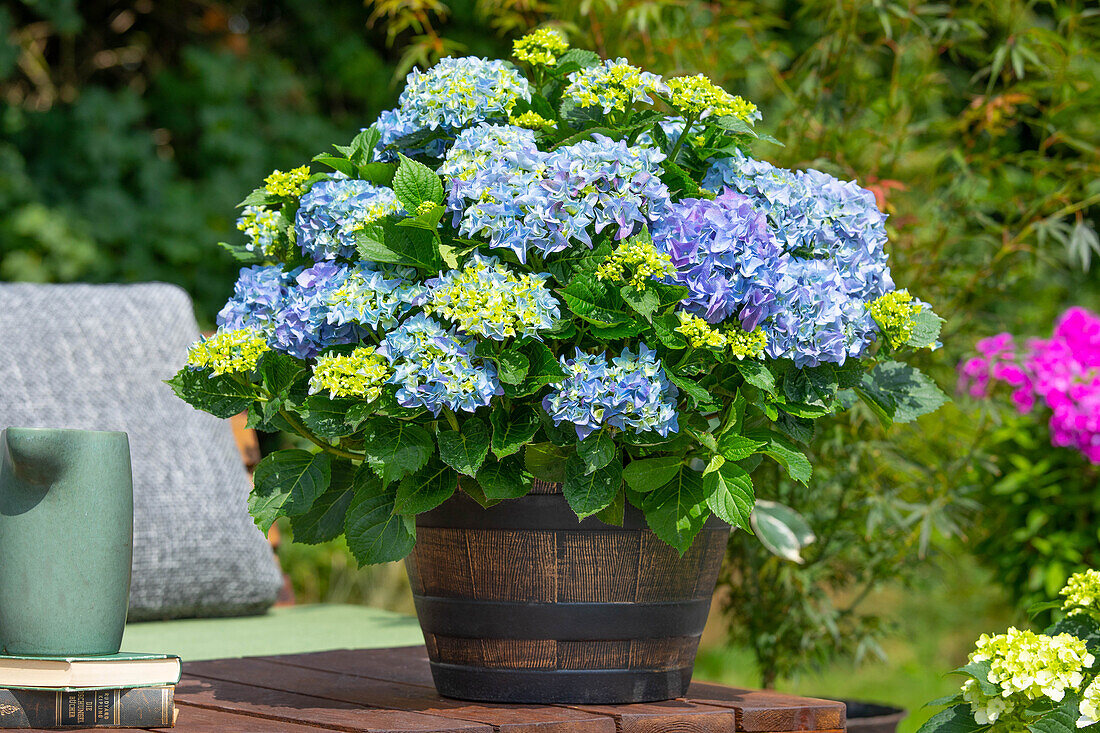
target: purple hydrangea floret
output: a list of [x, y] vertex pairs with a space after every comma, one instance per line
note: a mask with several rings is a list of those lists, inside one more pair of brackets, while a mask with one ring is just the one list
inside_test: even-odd
[[216, 321], [218, 326], [227, 330], [247, 328], [268, 332], [273, 328], [274, 322], [286, 296], [288, 283], [290, 279], [280, 265], [243, 267], [234, 286], [234, 294], [218, 314]]

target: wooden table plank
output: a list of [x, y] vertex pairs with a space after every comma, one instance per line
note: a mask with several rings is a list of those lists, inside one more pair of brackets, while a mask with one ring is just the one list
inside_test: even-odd
[[687, 699], [709, 705], [729, 707], [737, 711], [737, 730], [749, 733], [783, 733], [797, 731], [822, 731], [846, 728], [846, 709], [844, 703], [812, 698], [808, 698], [770, 691], [741, 689], [708, 683], [693, 683], [688, 690]]
[[[494, 733], [491, 726], [412, 712], [366, 708], [357, 704], [213, 679], [195, 677], [187, 674], [177, 687], [176, 696], [177, 704], [204, 708], [307, 725], [311, 724], [356, 733]], [[279, 729], [273, 726], [273, 732]]]
[[368, 676], [377, 666], [373, 664], [364, 664], [361, 654], [355, 672], [313, 669], [260, 658], [192, 663], [187, 665], [188, 673], [197, 677], [217, 679], [387, 709], [402, 710], [491, 725], [502, 733], [616, 733], [614, 718], [564, 708], [530, 705], [497, 705], [473, 703], [440, 697], [431, 687], [386, 681]]
[[414, 646], [369, 650], [337, 650], [325, 652], [264, 657], [269, 660], [309, 668], [363, 676], [395, 682], [424, 686], [435, 690], [428, 662], [428, 656], [425, 646]]
[[311, 725], [302, 725], [284, 722], [276, 722], [268, 718], [239, 715], [186, 705], [182, 705], [180, 709], [176, 727], [152, 729], [159, 732], [184, 733], [319, 733], [324, 729]]

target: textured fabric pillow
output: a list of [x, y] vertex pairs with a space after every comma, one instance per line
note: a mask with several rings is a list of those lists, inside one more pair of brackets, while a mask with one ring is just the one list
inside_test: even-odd
[[199, 336], [189, 297], [179, 288], [167, 284], [115, 285], [44, 285], [0, 283], [0, 426], [53, 427], [126, 431], [129, 435], [134, 477], [134, 553], [130, 620], [180, 617], [242, 615], [262, 612], [272, 604], [282, 581], [270, 547], [247, 513], [248, 480], [227, 422], [194, 410], [176, 397], [165, 383], [184, 363], [187, 349]]

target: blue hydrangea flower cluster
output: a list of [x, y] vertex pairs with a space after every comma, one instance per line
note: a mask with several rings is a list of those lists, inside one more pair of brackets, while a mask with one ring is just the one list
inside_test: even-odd
[[354, 235], [367, 225], [402, 209], [393, 191], [361, 180], [342, 178], [317, 182], [302, 196], [295, 218], [296, 237], [303, 254], [317, 261], [330, 260], [337, 257], [352, 258], [356, 253]]
[[536, 149], [535, 136], [532, 130], [513, 125], [482, 123], [460, 132], [454, 143], [447, 152], [446, 157], [437, 172], [443, 177], [446, 186], [452, 189], [456, 184], [461, 188], [463, 182], [467, 181], [484, 168], [494, 159], [512, 150], [529, 151]]
[[233, 295], [219, 313], [216, 320], [219, 327], [229, 330], [236, 330], [248, 328], [269, 333], [274, 326], [274, 323], [286, 297], [288, 284], [292, 280], [279, 265], [246, 267], [240, 270]]
[[517, 336], [528, 336], [542, 340], [537, 333], [551, 328], [560, 316], [559, 303], [546, 284], [549, 273], [515, 275], [495, 257], [485, 257], [475, 252], [462, 269], [448, 272], [428, 281], [426, 285], [430, 290], [425, 307], [456, 324], [463, 333], [500, 341]]
[[[660, 219], [669, 210], [669, 190], [658, 177], [664, 154], [652, 147], [633, 147], [597, 134], [587, 140], [549, 152], [541, 152], [532, 144], [501, 144], [476, 129], [462, 134], [484, 139], [485, 160], [473, 175], [453, 183], [447, 205], [454, 211], [454, 224], [464, 236], [485, 238], [491, 247], [511, 248], [524, 263], [531, 248], [544, 255], [560, 251], [578, 242], [592, 248], [592, 235], [612, 226], [616, 240], [635, 234], [642, 226]], [[456, 166], [470, 163], [469, 150], [483, 143], [462, 139], [464, 147]]]
[[[818, 171], [789, 171], [740, 155], [715, 162], [702, 184], [713, 191], [727, 187], [748, 197], [753, 209], [763, 215], [784, 256], [770, 259], [756, 279], [774, 289], [775, 299], [770, 308], [772, 315], [761, 322], [768, 339], [767, 354], [773, 358], [791, 358], [798, 367], [814, 366], [824, 362], [843, 363], [848, 357], [860, 357], [879, 331], [866, 305], [894, 288], [885, 253], [885, 215], [878, 210], [873, 195], [853, 182], [843, 182]], [[692, 299], [706, 299], [712, 295], [705, 289], [693, 290]]]
[[237, 229], [242, 232], [249, 238], [245, 246], [246, 251], [267, 255], [273, 254], [277, 248], [278, 242], [282, 232], [282, 212], [259, 206], [245, 206], [236, 223]]
[[332, 288], [326, 300], [329, 311], [327, 319], [332, 325], [358, 324], [374, 328], [388, 329], [393, 327], [415, 306], [422, 304], [426, 298], [427, 288], [416, 282], [417, 272], [412, 268], [363, 261], [349, 268], [338, 276], [339, 283]]
[[676, 271], [669, 279], [688, 288], [690, 293], [682, 302], [682, 308], [714, 324], [736, 317], [746, 331], [751, 331], [775, 313], [777, 304], [776, 292], [781, 270], [787, 258], [770, 229], [765, 215], [756, 209], [749, 197], [727, 190], [715, 199], [685, 199], [672, 205], [668, 215], [658, 222], [652, 231], [654, 244], [661, 250], [669, 254]]
[[469, 412], [488, 405], [492, 397], [503, 393], [494, 364], [473, 357], [474, 339], [460, 340], [453, 328], [448, 331], [436, 320], [421, 314], [407, 319], [387, 335], [377, 351], [391, 363], [394, 372], [387, 381], [397, 387], [396, 398], [399, 404], [408, 408], [426, 408], [437, 416], [444, 407]]
[[356, 343], [368, 333], [364, 327], [355, 321], [335, 322], [331, 319], [333, 293], [344, 284], [350, 273], [349, 268], [331, 261], [324, 261], [298, 272], [275, 319], [269, 342], [273, 348], [301, 359], [308, 359], [315, 356], [323, 349], [334, 345]]
[[573, 359], [561, 358], [561, 365], [568, 375], [543, 400], [543, 408], [557, 426], [566, 421], [575, 428], [578, 438], [583, 439], [594, 431], [606, 426], [637, 433], [653, 431], [663, 436], [679, 430], [676, 409], [679, 390], [669, 380], [657, 355], [642, 343], [637, 354], [626, 348], [619, 356], [608, 361], [606, 354], [588, 355], [578, 349]]
[[[425, 72], [415, 69], [407, 76], [405, 88], [399, 98], [398, 107], [382, 113], [376, 124], [381, 136], [378, 149], [382, 159], [393, 159], [393, 153], [384, 149], [402, 137], [424, 130], [453, 131], [485, 120], [506, 120], [518, 100], [530, 101], [531, 95], [528, 81], [505, 62], [474, 57], [447, 57]], [[420, 153], [440, 157], [446, 148], [446, 140], [438, 139], [423, 148], [404, 151], [408, 154]]]

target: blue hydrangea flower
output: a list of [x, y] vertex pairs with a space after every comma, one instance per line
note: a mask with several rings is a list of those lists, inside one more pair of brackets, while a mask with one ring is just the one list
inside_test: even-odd
[[873, 195], [853, 182], [844, 182], [818, 171], [790, 171], [739, 155], [717, 161], [704, 177], [703, 186], [715, 191], [727, 187], [747, 196], [755, 210], [764, 216], [784, 255], [767, 265], [776, 276], [773, 315], [762, 322], [768, 340], [767, 353], [773, 358], [791, 358], [798, 367], [816, 365], [823, 362], [842, 363], [849, 357], [860, 357], [878, 333], [866, 304], [895, 289], [887, 263], [885, 217], [877, 208]]
[[[579, 244], [592, 248], [592, 234], [611, 228], [615, 239], [623, 239], [636, 233], [645, 225], [663, 217], [670, 203], [669, 190], [658, 177], [664, 154], [654, 148], [634, 147], [597, 134], [590, 139], [551, 152], [541, 152], [532, 144], [501, 145], [499, 154], [490, 154], [473, 176], [453, 183], [448, 205], [455, 213], [455, 225], [464, 236], [487, 239], [491, 247], [511, 248], [524, 263], [531, 248], [545, 255]], [[491, 141], [486, 145], [489, 152], [498, 146]]]
[[358, 343], [369, 332], [356, 321], [343, 321], [333, 317], [333, 293], [343, 286], [351, 273], [349, 268], [331, 261], [325, 261], [298, 272], [282, 306], [275, 316], [269, 339], [271, 347], [301, 359], [311, 359], [324, 348], [340, 344]]
[[237, 330], [247, 328], [268, 332], [273, 328], [276, 317], [287, 294], [287, 286], [291, 279], [279, 265], [270, 266], [254, 266], [241, 269], [232, 296], [217, 316], [217, 325], [227, 330]]
[[423, 314], [409, 318], [388, 334], [377, 351], [391, 363], [393, 373], [387, 382], [397, 386], [396, 397], [399, 404], [408, 408], [424, 407], [437, 416], [443, 408], [473, 412], [479, 407], [487, 406], [493, 396], [503, 394], [494, 364], [473, 357], [474, 339], [460, 339], [453, 328], [448, 331], [437, 321]]
[[714, 324], [736, 316], [746, 331], [751, 331], [775, 312], [777, 285], [788, 256], [783, 252], [770, 229], [766, 217], [755, 208], [748, 197], [728, 190], [714, 199], [685, 199], [672, 205], [669, 214], [656, 223], [652, 232], [655, 246], [669, 254], [676, 271], [669, 280], [687, 287], [690, 293], [683, 303], [684, 309]]
[[512, 151], [537, 151], [534, 131], [513, 125], [482, 123], [459, 132], [438, 171], [449, 189], [470, 179], [495, 159]]
[[326, 298], [328, 308], [327, 321], [332, 325], [358, 324], [369, 327], [386, 329], [394, 327], [413, 307], [422, 303], [426, 297], [427, 289], [416, 282], [417, 272], [413, 268], [367, 262], [360, 262], [348, 268], [345, 274], [340, 276], [340, 283], [330, 290]]
[[628, 348], [609, 362], [606, 354], [588, 355], [578, 349], [573, 359], [561, 358], [561, 364], [567, 375], [543, 400], [543, 408], [557, 426], [566, 421], [574, 426], [578, 438], [583, 439], [592, 432], [606, 426], [637, 433], [654, 431], [663, 436], [678, 431], [677, 411], [678, 389], [668, 379], [656, 354], [642, 342], [636, 355]]
[[250, 252], [257, 252], [264, 255], [270, 255], [274, 253], [282, 233], [282, 215], [280, 211], [258, 206], [246, 206], [236, 223], [237, 229], [247, 235], [248, 241], [245, 245], [245, 249]]
[[351, 258], [356, 255], [354, 234], [367, 225], [390, 214], [402, 211], [393, 191], [361, 180], [341, 178], [317, 182], [302, 198], [295, 219], [295, 229], [298, 243], [303, 253], [317, 261], [333, 259], [337, 257]]
[[[398, 108], [382, 113], [377, 123], [381, 136], [378, 148], [383, 159], [394, 157], [392, 151], [383, 150], [401, 137], [423, 130], [451, 132], [485, 120], [506, 120], [518, 100], [530, 101], [531, 95], [528, 81], [506, 62], [475, 57], [447, 57], [425, 72], [414, 69], [406, 78], [406, 85], [399, 98]], [[413, 152], [440, 156], [445, 148], [445, 143], [438, 139], [434, 145]]]
[[545, 283], [550, 274], [515, 274], [494, 257], [484, 257], [476, 251], [462, 269], [450, 271], [425, 283], [430, 290], [425, 307], [456, 324], [463, 333], [501, 341], [518, 335], [540, 338], [537, 332], [551, 328], [560, 316], [559, 303]]

